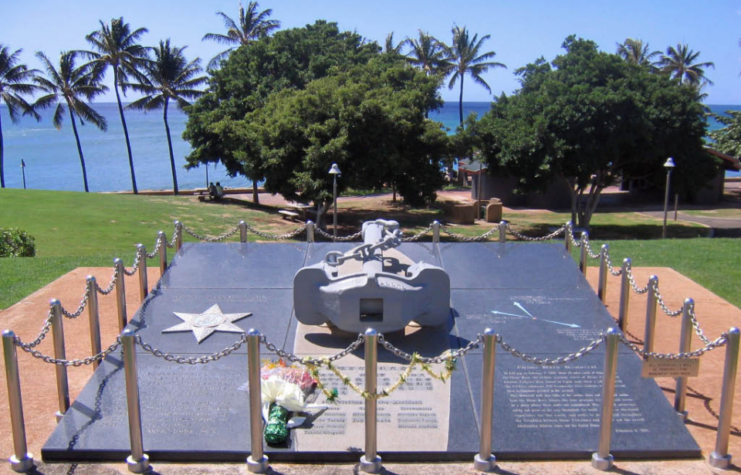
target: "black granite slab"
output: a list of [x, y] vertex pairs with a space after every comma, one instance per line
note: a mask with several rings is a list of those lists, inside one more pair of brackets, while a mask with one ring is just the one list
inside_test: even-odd
[[442, 266], [450, 275], [451, 289], [544, 289], [548, 288], [589, 289], [589, 284], [579, 271], [577, 265], [563, 247], [557, 244], [495, 243], [439, 243]]
[[[496, 362], [492, 436], [493, 452], [499, 459], [588, 459], [598, 446], [604, 354], [591, 353], [568, 365], [552, 366], [537, 366], [504, 353], [498, 348]], [[610, 452], [617, 458], [692, 458], [701, 456], [701, 450], [654, 380], [641, 378], [641, 360], [634, 354], [621, 354], [618, 359], [618, 370], [613, 428]], [[482, 361], [482, 354], [472, 354], [464, 357], [478, 420], [480, 416]], [[538, 358], [552, 358], [563, 354], [537, 353]]]
[[214, 288], [218, 289], [237, 288], [293, 288], [293, 276], [303, 264], [308, 243], [185, 243], [161, 280], [161, 287], [166, 288]]

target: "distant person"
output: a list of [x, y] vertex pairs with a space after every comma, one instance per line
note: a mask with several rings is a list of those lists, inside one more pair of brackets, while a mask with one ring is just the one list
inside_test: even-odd
[[211, 199], [215, 199], [216, 195], [216, 188], [213, 182], [211, 182], [208, 187], [208, 190], [209, 196]]
[[220, 200], [224, 195], [224, 190], [220, 183], [221, 182], [217, 182], [215, 188], [215, 198], [216, 200]]

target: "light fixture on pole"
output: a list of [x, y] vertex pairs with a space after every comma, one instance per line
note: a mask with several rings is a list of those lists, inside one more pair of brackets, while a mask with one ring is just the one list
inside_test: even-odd
[[342, 174], [340, 170], [336, 163], [333, 163], [328, 173], [333, 175], [333, 200], [334, 204], [333, 217], [333, 240], [336, 241], [337, 239], [337, 176]]
[[25, 171], [26, 165], [23, 159], [21, 161], [22, 174], [23, 180], [23, 185], [24, 191], [26, 188], [26, 182]]
[[662, 232], [662, 238], [666, 238], [667, 218], [668, 208], [668, 204], [670, 188], [670, 179], [671, 173], [675, 165], [672, 157], [669, 157], [664, 165], [667, 171], [667, 176], [665, 189], [664, 212], [664, 216]]

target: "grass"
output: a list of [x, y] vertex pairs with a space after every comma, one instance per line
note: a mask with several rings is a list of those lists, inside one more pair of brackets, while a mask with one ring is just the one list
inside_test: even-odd
[[[214, 236], [229, 230], [241, 219], [262, 231], [279, 234], [293, 230], [299, 224], [281, 219], [277, 212], [281, 207], [256, 206], [225, 201], [221, 203], [201, 202], [190, 196], [166, 197], [5, 189], [0, 191], [0, 227], [17, 227], [25, 230], [36, 238], [37, 258], [0, 258], [0, 309], [7, 307], [74, 268], [82, 266], [111, 266], [114, 257], [121, 257], [129, 265], [134, 259], [134, 244], [141, 242], [151, 251], [158, 230], [164, 230], [170, 238], [174, 220], [178, 219], [200, 234]], [[690, 223], [670, 223], [668, 235], [676, 239], [660, 240], [661, 220], [630, 212], [602, 212], [594, 216], [592, 234], [596, 251], [603, 240], [610, 242], [613, 261], [617, 266], [628, 255], [636, 266], [670, 266], [737, 305], [741, 305], [741, 297], [737, 296], [738, 285], [741, 281], [741, 239], [696, 239], [707, 234], [707, 229]], [[423, 230], [434, 220], [443, 220], [441, 205], [425, 209], [410, 208], [400, 203], [382, 202], [378, 200], [341, 201], [339, 219], [341, 236], [356, 232], [364, 221], [380, 217], [398, 220], [408, 236]], [[568, 214], [545, 211], [519, 211], [504, 215], [518, 232], [534, 236], [546, 234], [570, 218]], [[470, 226], [451, 226], [450, 231], [467, 236], [478, 236], [491, 229], [496, 224], [484, 223]], [[185, 241], [196, 241], [186, 235]], [[641, 240], [625, 240], [626, 236]], [[249, 233], [250, 241], [257, 237]]]

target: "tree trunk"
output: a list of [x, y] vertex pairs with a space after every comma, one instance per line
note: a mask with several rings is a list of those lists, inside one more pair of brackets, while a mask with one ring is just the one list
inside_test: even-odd
[[460, 123], [462, 126], [463, 122], [463, 111], [462, 107], [463, 91], [464, 76], [465, 75], [461, 74], [460, 79], [460, 85], [459, 106], [459, 113]]
[[2, 129], [2, 122], [0, 116], [0, 187], [5, 189], [4, 170], [4, 149]]
[[259, 200], [258, 185], [256, 180], [252, 180], [253, 196], [253, 203], [259, 205]]
[[574, 183], [565, 177], [561, 176], [561, 177], [566, 184], [569, 190], [571, 205], [571, 221], [575, 226], [577, 223], [577, 196], [576, 191], [574, 188]]
[[167, 118], [168, 108], [169, 102], [169, 98], [165, 98], [164, 111], [163, 115], [168, 143], [170, 160], [173, 182], [173, 187], [174, 195], [178, 195], [178, 185], [173, 151], [170, 131]]
[[133, 193], [138, 194], [131, 148], [129, 139], [128, 132], [118, 88], [118, 72], [114, 67], [114, 85], [120, 116], [122, 123], [127, 148], [132, 184]]
[[326, 230], [326, 224], [324, 219], [331, 203], [327, 203], [326, 201], [321, 201], [323, 202], [316, 203], [317, 209], [317, 213], [316, 226], [322, 229]]
[[72, 108], [70, 107], [68, 102], [69, 111], [74, 133], [76, 141], [77, 147], [82, 169], [84, 185], [85, 192], [89, 192], [88, 183], [84, 158], [78, 133]]
[[393, 202], [395, 203], [397, 200], [397, 192], [396, 187], [394, 182], [392, 182], [392, 190], [393, 194], [392, 201]]

